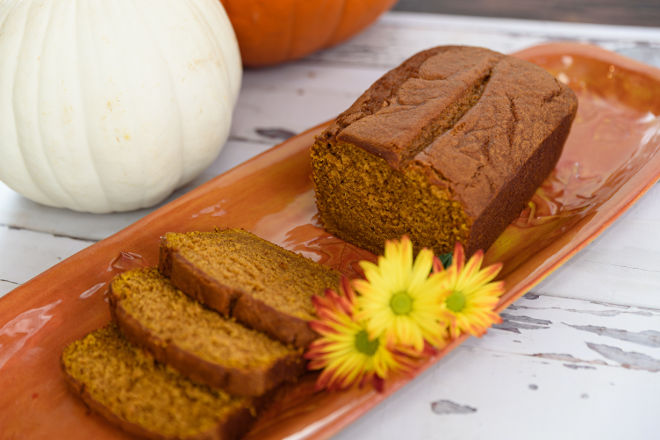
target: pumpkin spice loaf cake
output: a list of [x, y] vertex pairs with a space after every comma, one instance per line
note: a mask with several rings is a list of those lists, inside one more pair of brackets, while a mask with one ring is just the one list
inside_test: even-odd
[[312, 174], [320, 220], [328, 231], [347, 241], [378, 254], [382, 252], [385, 241], [408, 234], [415, 245], [428, 247], [439, 253], [451, 252], [456, 241], [462, 242], [468, 254], [487, 248], [518, 214], [556, 164], [577, 109], [577, 99], [571, 90], [542, 69], [526, 61], [477, 47], [441, 46], [418, 53], [379, 79], [319, 136], [312, 148]]
[[111, 325], [95, 331], [66, 347], [61, 357], [61, 362], [65, 378], [72, 389], [79, 394], [89, 407], [126, 431], [138, 436], [156, 439], [235, 439], [246, 433], [254, 420], [261, 399], [233, 397], [222, 391], [192, 382], [174, 370], [157, 362], [149, 355], [123, 338], [115, 325]]
[[314, 318], [314, 308], [310, 298], [315, 294], [322, 294], [326, 288], [336, 288], [339, 280], [339, 273], [240, 229], [227, 229], [213, 232], [168, 233], [162, 238], [159, 265], [160, 271], [171, 279], [173, 284], [199, 301], [224, 314], [233, 316], [236, 320], [250, 327], [264, 332], [284, 343], [304, 348], [318, 336], [308, 325], [308, 321]]
[[262, 395], [284, 381], [294, 381], [305, 369], [300, 349], [289, 347], [257, 331], [248, 328], [205, 307], [176, 288], [154, 268], [131, 270], [116, 276], [110, 284], [109, 297], [112, 313], [124, 335], [132, 342], [146, 348], [157, 360], [170, 365], [194, 380], [221, 388], [234, 395], [251, 396]]

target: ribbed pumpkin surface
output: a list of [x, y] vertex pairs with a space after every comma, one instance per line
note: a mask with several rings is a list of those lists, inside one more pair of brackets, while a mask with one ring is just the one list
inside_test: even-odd
[[228, 14], [237, 35], [244, 66], [264, 66], [302, 57], [320, 49], [332, 46], [349, 38], [372, 23], [378, 16], [390, 8], [397, 0], [221, 0]]
[[25, 0], [0, 2], [0, 180], [30, 199], [48, 205], [92, 212], [125, 211], [153, 205], [166, 197], [176, 188], [190, 181], [214, 160], [227, 138], [234, 104], [240, 87], [241, 67], [237, 45], [230, 23], [217, 0]]

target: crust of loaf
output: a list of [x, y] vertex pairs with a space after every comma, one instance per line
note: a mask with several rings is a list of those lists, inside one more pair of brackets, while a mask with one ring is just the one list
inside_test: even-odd
[[305, 370], [305, 364], [300, 353], [295, 352], [278, 360], [267, 368], [239, 369], [207, 361], [169, 341], [164, 340], [156, 336], [146, 328], [134, 317], [123, 308], [118, 296], [113, 290], [111, 283], [108, 295], [111, 313], [125, 337], [135, 344], [148, 350], [158, 361], [172, 366], [186, 376], [198, 382], [226, 390], [228, 393], [239, 396], [260, 396], [282, 383], [288, 381], [295, 381]]
[[366, 91], [319, 136], [312, 148], [312, 175], [321, 222], [328, 231], [347, 241], [376, 253], [382, 252], [385, 241], [408, 233], [417, 249], [428, 246], [438, 253], [451, 252], [455, 241], [462, 242], [468, 254], [488, 248], [517, 215], [557, 163], [577, 110], [577, 100], [573, 92], [546, 72], [531, 63], [482, 48], [454, 46], [440, 46], [416, 54], [378, 80]]
[[561, 154], [563, 145], [569, 131], [574, 115], [568, 114], [561, 122], [549, 137], [545, 139], [526, 164], [525, 169], [535, 171], [522, 173], [515, 179], [511, 179], [502, 189], [472, 225], [472, 233], [469, 240], [465, 246], [466, 252], [469, 256], [480, 249], [487, 249], [526, 205], [537, 189], [554, 168]]
[[225, 316], [230, 316], [233, 305], [243, 292], [220, 283], [213, 278], [208, 276], [194, 265], [173, 249], [165, 245], [165, 238], [163, 237], [160, 248], [159, 261], [159, 271], [171, 280], [173, 284], [185, 293], [210, 308], [217, 311]]
[[232, 314], [238, 321], [256, 330], [263, 332], [276, 339], [284, 343], [292, 345], [296, 347], [305, 348], [314, 340], [318, 338], [318, 334], [310, 328], [307, 321], [281, 312], [260, 301], [254, 299], [252, 296], [246, 294], [240, 296], [236, 302]]

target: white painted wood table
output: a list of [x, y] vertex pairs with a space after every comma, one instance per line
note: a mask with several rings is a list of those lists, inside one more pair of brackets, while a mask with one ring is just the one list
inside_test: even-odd
[[[504, 322], [481, 339], [471, 339], [375, 409], [336, 436], [340, 439], [478, 439], [482, 438], [533, 439], [553, 438], [660, 439], [660, 189], [657, 185], [594, 242], [503, 313]], [[472, 44], [509, 52], [550, 40], [583, 40], [660, 67], [660, 28], [638, 28], [398, 13], [388, 13], [370, 29], [344, 45], [314, 55], [301, 61], [267, 69], [246, 71], [229, 142], [213, 165], [196, 181], [174, 194], [169, 201], [288, 137], [334, 116], [345, 108], [380, 75], [416, 51], [439, 44]], [[152, 210], [103, 215], [85, 214], [35, 205], [0, 183], [0, 296], [65, 258], [143, 217]]]

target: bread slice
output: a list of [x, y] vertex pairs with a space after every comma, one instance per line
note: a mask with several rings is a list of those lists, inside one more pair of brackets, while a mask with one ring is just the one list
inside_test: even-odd
[[260, 402], [252, 398], [233, 397], [225, 392], [192, 382], [174, 370], [157, 362], [149, 355], [123, 338], [115, 325], [111, 325], [95, 331], [67, 346], [60, 359], [66, 381], [90, 408], [124, 430], [135, 435], [156, 439], [236, 439], [248, 431], [254, 419]]
[[440, 254], [452, 251], [456, 241], [463, 243], [468, 254], [488, 248], [524, 207], [537, 188], [555, 167], [577, 110], [577, 98], [570, 89], [541, 68], [526, 61], [481, 48], [460, 46], [440, 46], [416, 54], [378, 80], [320, 135], [311, 149], [312, 175], [320, 218], [326, 230], [349, 242], [378, 254], [382, 252], [386, 240], [408, 235], [417, 249], [427, 247]]
[[300, 349], [286, 346], [262, 333], [248, 328], [209, 309], [182, 293], [155, 269], [156, 268], [127, 271], [115, 277], [111, 283], [109, 294], [111, 310], [122, 331], [128, 339], [150, 351], [157, 360], [172, 366], [190, 378], [225, 390], [234, 395], [249, 396], [260, 396], [284, 381], [295, 380], [305, 369]]
[[230, 315], [243, 324], [266, 333], [282, 342], [304, 348], [318, 336], [308, 327], [308, 321], [314, 318], [314, 308], [310, 298], [315, 294], [323, 294], [326, 288], [336, 288], [339, 281], [339, 273], [240, 229], [227, 229], [213, 232], [167, 233], [161, 240], [159, 268], [180, 289], [210, 307], [226, 315]]

